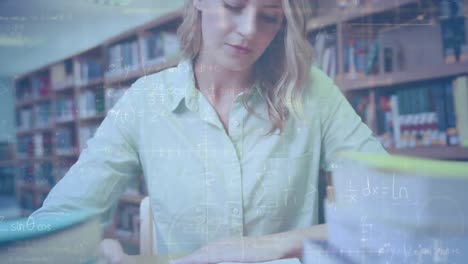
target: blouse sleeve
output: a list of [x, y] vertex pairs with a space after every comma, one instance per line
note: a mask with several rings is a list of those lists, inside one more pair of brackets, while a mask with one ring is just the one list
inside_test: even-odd
[[42, 207], [33, 212], [30, 217], [54, 216], [73, 212], [79, 210], [85, 210], [93, 214], [101, 215], [101, 225], [107, 225], [109, 218], [109, 214], [130, 180], [135, 180], [141, 173], [141, 169], [135, 137], [137, 128], [136, 99], [135, 83], [122, 97], [109, 112], [91, 139], [87, 140], [87, 146], [81, 153], [77, 162], [70, 168], [66, 174], [52, 189], [44, 201]]
[[317, 78], [322, 80], [317, 82], [322, 87], [317, 87], [320, 91], [321, 118], [322, 128], [321, 168], [327, 171], [330, 171], [337, 154], [341, 151], [348, 150], [373, 153], [388, 153], [378, 140], [373, 136], [372, 132], [367, 125], [363, 123], [360, 117], [356, 112], [333, 81], [323, 73], [316, 73]]

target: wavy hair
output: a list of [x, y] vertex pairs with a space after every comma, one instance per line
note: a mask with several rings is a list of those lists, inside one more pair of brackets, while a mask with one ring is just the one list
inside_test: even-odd
[[[313, 52], [311, 46], [306, 37], [307, 32], [306, 26], [311, 10], [309, 0], [281, 0], [285, 18], [279, 32], [256, 62], [253, 68], [255, 81], [259, 93], [266, 101], [269, 118], [272, 123], [272, 127], [268, 134], [272, 133], [277, 129], [283, 132], [286, 120], [291, 113], [297, 117], [304, 117], [302, 96], [305, 88], [309, 83]], [[180, 42], [182, 58], [195, 59], [200, 52], [202, 43], [201, 20], [200, 11], [195, 8], [192, 0], [187, 0], [184, 7], [183, 20], [177, 31]], [[250, 113], [256, 114], [252, 107], [247, 102], [247, 96], [251, 93], [246, 93], [242, 101]]]

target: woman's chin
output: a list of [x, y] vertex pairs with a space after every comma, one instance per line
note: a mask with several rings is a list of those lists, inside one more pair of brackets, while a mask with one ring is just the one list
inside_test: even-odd
[[225, 56], [225, 58], [221, 64], [224, 67], [231, 70], [236, 71], [243, 71], [249, 69], [252, 64], [252, 63], [250, 59], [246, 59], [232, 58], [232, 57], [228, 55], [229, 56]]

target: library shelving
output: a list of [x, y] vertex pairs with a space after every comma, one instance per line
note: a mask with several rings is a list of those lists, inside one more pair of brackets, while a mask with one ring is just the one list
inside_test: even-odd
[[[182, 10], [180, 9], [162, 16], [146, 24], [118, 35], [97, 46], [85, 50], [67, 58], [47, 65], [18, 77], [15, 81], [17, 133], [16, 157], [0, 162], [0, 167], [10, 166], [14, 171], [13, 185], [22, 209], [22, 215], [26, 216], [41, 206], [43, 201], [51, 189], [77, 160], [81, 152], [86, 146], [86, 142], [94, 133], [108, 111], [136, 79], [142, 76], [154, 73], [177, 63], [178, 59], [178, 50], [176, 30], [182, 19]], [[104, 236], [119, 239], [124, 245], [133, 246], [138, 252], [138, 227], [139, 223], [138, 208], [141, 201], [147, 193], [142, 176], [138, 176], [139, 181], [132, 183], [121, 197], [111, 224]]]
[[391, 153], [405, 155], [450, 160], [468, 160], [468, 87], [466, 81], [468, 74], [468, 31], [465, 22], [468, 11], [468, 1], [437, 1], [415, 0], [385, 1], [374, 0], [360, 1], [333, 1], [317, 0], [315, 4], [315, 17], [308, 22], [309, 39], [315, 50], [316, 65], [332, 77], [362, 118]]
[[[455, 27], [447, 27], [468, 13], [468, 1], [459, 1], [461, 11], [457, 14], [445, 14], [444, 1], [410, 0], [389, 1], [385, 0], [338, 1], [322, 0], [312, 0], [315, 12], [307, 25], [308, 38], [315, 50], [315, 64], [334, 79], [364, 120], [379, 138], [385, 142], [391, 153], [440, 159], [468, 160], [468, 149], [461, 138], [466, 135], [466, 125], [459, 121], [456, 128], [451, 115], [450, 131], [434, 117], [442, 113], [440, 104], [449, 104], [438, 100], [437, 109], [433, 109], [434, 99], [429, 94], [438, 89], [433, 83], [439, 84], [441, 91], [468, 74], [468, 47], [466, 26], [463, 33], [465, 40], [447, 38]], [[61, 179], [75, 161], [109, 110], [132, 83], [139, 77], [157, 72], [169, 66], [175, 65], [178, 60], [178, 47], [175, 32], [182, 19], [182, 10], [179, 9], [112, 38], [99, 45], [21, 76], [15, 79], [17, 124], [17, 154], [14, 160], [18, 197], [25, 215], [40, 207], [47, 194], [56, 182]], [[121, 198], [112, 219], [112, 224], [105, 232], [105, 236], [118, 239], [123, 243], [138, 248], [138, 205], [147, 192], [141, 175], [138, 182], [128, 188]], [[432, 102], [418, 101], [418, 108], [413, 109], [399, 102], [409, 96], [424, 92], [423, 88], [415, 89], [425, 85], [432, 86], [423, 97]], [[396, 111], [407, 114], [403, 121], [418, 120], [410, 130], [399, 131], [404, 126], [395, 127], [395, 121], [402, 117]], [[405, 135], [405, 144], [396, 145], [398, 131]], [[428, 139], [423, 140], [426, 134], [437, 135], [437, 145]], [[380, 105], [380, 101], [388, 103], [392, 99], [394, 103], [392, 109], [387, 109]], [[381, 115], [388, 122], [375, 121]], [[452, 135], [459, 125], [459, 135]]]

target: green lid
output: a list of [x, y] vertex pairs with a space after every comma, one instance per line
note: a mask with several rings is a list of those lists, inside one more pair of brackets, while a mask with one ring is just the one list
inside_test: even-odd
[[413, 174], [437, 177], [447, 177], [468, 179], [468, 162], [449, 161], [435, 160], [397, 155], [392, 155], [371, 153], [353, 152], [346, 151], [339, 153], [340, 157], [351, 160], [357, 161], [376, 169], [380, 170], [384, 170], [402, 172]]

